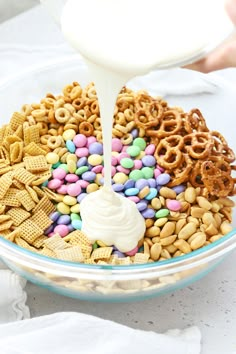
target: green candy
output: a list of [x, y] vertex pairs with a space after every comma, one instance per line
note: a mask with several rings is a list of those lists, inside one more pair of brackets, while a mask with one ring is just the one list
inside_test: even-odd
[[144, 174], [143, 174], [142, 170], [135, 170], [131, 171], [129, 175], [129, 179], [131, 179], [135, 181], [139, 180], [140, 179], [144, 178]]
[[120, 162], [121, 166], [128, 169], [132, 168], [134, 165], [134, 161], [132, 159], [128, 158], [122, 158]]
[[59, 161], [51, 166], [53, 167], [51, 168], [55, 169], [59, 167], [61, 165]]
[[169, 210], [167, 209], [160, 209], [160, 210], [156, 212], [155, 216], [157, 217], [155, 218], [161, 218], [165, 217], [169, 215]]
[[69, 172], [67, 164], [59, 164], [61, 165], [57, 167], [64, 169], [62, 170], [64, 170], [68, 173]]
[[146, 146], [147, 145], [145, 140], [143, 138], [137, 137], [139, 138], [135, 138], [133, 142], [133, 146], [137, 146], [139, 147], [141, 151], [145, 150]]
[[98, 248], [98, 244], [95, 242], [92, 246], [92, 248], [93, 250]]
[[71, 216], [71, 220], [81, 220], [80, 216], [79, 215], [75, 213], [71, 213], [70, 218]]
[[153, 178], [154, 173], [153, 168], [149, 167], [144, 167], [141, 169], [141, 173], [142, 172], [145, 179]]
[[129, 146], [126, 152], [132, 157], [135, 157], [139, 155], [141, 151], [140, 147], [138, 146], [136, 146], [132, 145], [134, 146]]
[[78, 168], [75, 173], [77, 174], [75, 175], [81, 175], [89, 170], [88, 166], [82, 166]]

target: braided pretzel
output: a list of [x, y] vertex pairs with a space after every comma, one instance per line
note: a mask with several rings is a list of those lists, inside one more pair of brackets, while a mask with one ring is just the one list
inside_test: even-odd
[[192, 169], [192, 161], [188, 155], [186, 154], [182, 154], [182, 157], [180, 165], [175, 169], [173, 170], [166, 170], [166, 173], [170, 174], [171, 178], [171, 180], [168, 184], [168, 187], [171, 187], [176, 186], [188, 181], [189, 179], [189, 175]]
[[212, 139], [210, 134], [206, 132], [194, 132], [196, 133], [189, 134], [183, 137], [184, 140], [185, 150], [192, 158], [197, 159], [203, 159], [209, 156], [211, 149], [213, 145], [213, 139]]
[[214, 155], [218, 155], [222, 156], [225, 160], [226, 161], [230, 163], [234, 161], [235, 159], [235, 155], [232, 149], [230, 149], [225, 139], [220, 133], [216, 131], [212, 131], [211, 134], [212, 137], [214, 142], [213, 151]]
[[[159, 138], [163, 138], [177, 134], [180, 130], [182, 125], [181, 115], [179, 111], [173, 110], [168, 110], [164, 112], [163, 113], [158, 123], [159, 123], [155, 128], [155, 130], [148, 129], [145, 133], [149, 136], [156, 136]], [[160, 105], [160, 108], [161, 106], [163, 111], [163, 107]]]
[[184, 127], [187, 133], [200, 132], [208, 132], [209, 130], [206, 125], [206, 124], [205, 120], [200, 111], [200, 110], [195, 108], [190, 111], [185, 118]]
[[156, 148], [155, 155], [155, 157], [159, 165], [164, 168], [169, 170], [177, 168], [180, 164], [182, 159], [182, 154], [181, 150], [183, 147], [184, 142], [182, 137], [178, 135], [174, 135], [163, 139], [162, 138]]

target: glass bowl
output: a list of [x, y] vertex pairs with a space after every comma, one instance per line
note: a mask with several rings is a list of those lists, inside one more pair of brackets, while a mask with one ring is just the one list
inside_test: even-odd
[[[0, 257], [8, 267], [34, 283], [66, 296], [91, 301], [127, 301], [140, 300], [164, 294], [185, 286], [195, 281], [205, 275], [215, 267], [227, 256], [231, 253], [236, 246], [236, 228], [234, 230], [214, 243], [183, 256], [160, 262], [128, 266], [88, 265], [75, 263], [49, 258], [24, 249], [0, 237]], [[171, 89], [166, 98], [170, 105], [178, 105], [187, 110], [198, 106], [206, 118], [210, 129], [219, 130], [227, 139], [232, 148], [235, 148], [234, 130], [229, 128], [234, 124], [236, 106], [235, 99], [236, 89], [228, 83], [215, 76], [207, 76], [198, 73], [177, 69], [178, 71], [154, 72], [144, 77], [137, 78], [126, 85], [133, 89], [150, 89], [150, 93], [158, 95], [163, 89], [162, 83], [170, 85]], [[19, 110], [23, 104], [37, 102], [49, 92], [55, 94], [59, 93], [66, 84], [77, 80], [81, 85], [85, 85], [91, 81], [85, 65], [78, 55], [53, 61], [19, 74], [0, 83], [1, 111], [1, 124], [7, 123], [15, 110]], [[182, 95], [179, 90], [175, 95], [172, 87], [179, 87], [178, 82], [186, 83]], [[193, 87], [190, 91], [187, 87]], [[233, 223], [235, 227], [235, 216]]]

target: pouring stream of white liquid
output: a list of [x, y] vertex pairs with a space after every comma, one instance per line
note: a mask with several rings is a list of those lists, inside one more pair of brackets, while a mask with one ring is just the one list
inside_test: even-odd
[[102, 124], [104, 155], [104, 187], [98, 191], [88, 195], [81, 203], [82, 229], [92, 241], [101, 240], [107, 245], [115, 245], [120, 251], [127, 252], [137, 246], [139, 240], [143, 237], [145, 230], [145, 222], [134, 203], [112, 191], [111, 184], [111, 147], [113, 114], [117, 96], [123, 85], [134, 76], [146, 73], [165, 64], [180, 62], [198, 53], [210, 43], [225, 37], [234, 27], [225, 12], [222, 0], [144, 0], [68, 0], [63, 10], [61, 21], [62, 30], [67, 40], [85, 57], [94, 82], [98, 97]]

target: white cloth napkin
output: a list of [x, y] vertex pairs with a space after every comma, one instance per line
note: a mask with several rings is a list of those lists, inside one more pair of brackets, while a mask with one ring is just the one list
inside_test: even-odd
[[[0, 269], [0, 323], [5, 323], [29, 318], [30, 316], [29, 309], [27, 305], [26, 307], [26, 302], [27, 296], [24, 288], [26, 284], [26, 280], [25, 280], [16, 274], [9, 270]], [[1, 350], [1, 345], [0, 348], [0, 353], [2, 353]]]
[[51, 354], [55, 353], [60, 354], [119, 354], [123, 353], [138, 354], [148, 353], [157, 354], [200, 354], [200, 346], [201, 336], [197, 327], [193, 327], [183, 330], [171, 330], [164, 334], [159, 334], [152, 332], [137, 330], [106, 320], [92, 316], [79, 313], [70, 312], [61, 313], [45, 316], [10, 324], [0, 325], [0, 342], [1, 354]]

